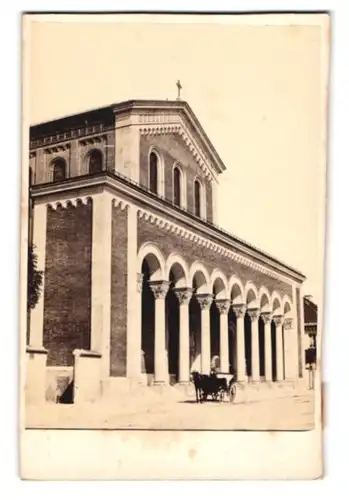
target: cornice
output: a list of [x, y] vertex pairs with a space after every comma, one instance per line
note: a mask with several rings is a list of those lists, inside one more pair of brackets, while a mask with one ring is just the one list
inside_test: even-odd
[[[134, 100], [128, 101], [115, 105], [113, 109], [116, 117], [120, 116], [124, 117], [127, 112], [132, 115], [139, 114], [139, 123], [155, 126], [161, 123], [165, 125], [170, 122], [175, 123], [179, 121], [186, 136], [188, 136], [200, 159], [210, 165], [211, 173], [213, 178], [227, 169], [223, 162], [188, 103], [184, 101], [160, 101]], [[150, 127], [142, 127], [144, 129]]]
[[142, 136], [151, 136], [171, 134], [177, 134], [183, 141], [196, 162], [199, 166], [204, 174], [210, 181], [217, 180], [217, 169], [197, 141], [186, 125], [185, 120], [182, 113], [174, 113], [155, 112], [150, 110], [149, 112], [141, 112], [138, 116], [138, 121], [140, 125], [139, 131]]
[[138, 216], [164, 229], [214, 251], [219, 255], [224, 255], [235, 261], [289, 285], [296, 283], [301, 284], [306, 277], [295, 270], [231, 235], [173, 205], [142, 189], [135, 183], [120, 176], [107, 172], [71, 179], [55, 184], [50, 183], [33, 186], [32, 195], [33, 199], [49, 200], [55, 197], [59, 198], [63, 194], [73, 192], [77, 198], [81, 190], [85, 195], [105, 189], [109, 190], [114, 198], [122, 200], [127, 204], [134, 204], [137, 208]]

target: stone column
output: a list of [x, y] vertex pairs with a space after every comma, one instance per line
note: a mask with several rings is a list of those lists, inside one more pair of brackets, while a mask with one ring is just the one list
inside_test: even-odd
[[285, 353], [284, 357], [285, 367], [285, 378], [288, 380], [294, 380], [298, 378], [298, 351], [297, 353], [298, 346], [297, 337], [296, 322], [293, 317], [284, 318], [283, 328], [284, 332], [284, 345]]
[[276, 377], [277, 381], [279, 381], [283, 380], [283, 355], [282, 334], [283, 316], [279, 315], [280, 316], [274, 316], [274, 322], [276, 326]]
[[236, 318], [236, 342], [237, 364], [237, 380], [241, 382], [246, 381], [246, 370], [245, 347], [244, 319], [246, 310], [246, 306], [241, 304], [242, 305], [234, 305], [233, 308]]
[[264, 324], [264, 330], [265, 352], [265, 381], [272, 381], [272, 358], [271, 335], [271, 313], [267, 312], [261, 314]]
[[260, 381], [260, 374], [259, 351], [259, 333], [258, 329], [259, 309], [252, 309], [248, 310], [251, 321], [251, 332], [252, 354], [252, 381]]
[[210, 328], [210, 308], [212, 303], [213, 297], [211, 294], [201, 294], [196, 296], [197, 299], [201, 308], [201, 373], [205, 374], [209, 374], [210, 370], [211, 361]]
[[112, 233], [112, 198], [109, 193], [103, 192], [93, 196], [93, 201], [92, 243], [91, 296], [91, 335], [90, 350], [101, 354], [101, 374], [103, 379], [109, 377], [110, 371], [110, 325], [111, 303], [111, 249], [112, 243], [111, 239]]
[[220, 368], [221, 372], [225, 373], [229, 373], [229, 345], [228, 318], [228, 314], [231, 304], [230, 300], [226, 299], [216, 300], [216, 304], [220, 314]]
[[165, 311], [165, 300], [169, 287], [169, 281], [153, 281], [148, 283], [155, 297], [155, 341], [154, 352], [155, 364], [154, 362], [155, 370], [154, 384], [167, 384], [169, 380], [166, 347], [166, 334]]
[[44, 271], [42, 287], [38, 302], [33, 310], [31, 310], [30, 323], [30, 328], [29, 345], [36, 347], [43, 347], [44, 319], [44, 292], [45, 270], [46, 248], [46, 237], [47, 215], [47, 208], [46, 204], [41, 204], [36, 202], [34, 205], [33, 216], [33, 244], [35, 247], [35, 252], [37, 256], [37, 269], [40, 271]]
[[189, 341], [189, 304], [193, 290], [190, 288], [179, 288], [174, 290], [179, 302], [179, 315], [180, 319], [179, 330], [179, 383], [189, 383], [189, 366], [190, 362]]

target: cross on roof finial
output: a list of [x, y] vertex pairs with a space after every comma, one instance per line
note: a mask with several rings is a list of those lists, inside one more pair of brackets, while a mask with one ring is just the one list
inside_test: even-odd
[[180, 100], [181, 98], [180, 94], [182, 87], [180, 80], [177, 80], [176, 85], [177, 85], [178, 93], [177, 100]]

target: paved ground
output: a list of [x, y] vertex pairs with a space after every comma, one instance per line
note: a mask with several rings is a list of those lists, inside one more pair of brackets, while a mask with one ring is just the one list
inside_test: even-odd
[[196, 404], [194, 398], [183, 395], [175, 397], [161, 397], [157, 395], [149, 395], [136, 399], [124, 398], [112, 404], [60, 405], [50, 404], [40, 407], [28, 407], [26, 413], [26, 426], [32, 428], [65, 428], [154, 429], [241, 430], [300, 430], [311, 429], [314, 424], [314, 391], [304, 391], [300, 394], [286, 395], [275, 395], [273, 399], [258, 401], [228, 403], [209, 402], [202, 404]]

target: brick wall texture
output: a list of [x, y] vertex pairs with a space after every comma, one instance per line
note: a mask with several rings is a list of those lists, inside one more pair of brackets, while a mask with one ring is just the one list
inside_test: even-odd
[[[66, 162], [66, 175], [71, 178], [88, 174], [88, 165], [86, 159], [89, 150], [98, 149], [103, 153], [103, 169], [110, 171], [114, 171], [115, 159], [115, 132], [112, 130], [100, 134], [96, 134], [89, 137], [91, 143], [87, 144], [78, 139], [74, 139], [57, 144], [57, 146], [64, 146], [64, 150], [58, 153], [42, 148], [35, 151], [29, 161], [30, 165], [34, 173], [34, 184], [39, 184], [53, 181], [53, 176], [52, 161], [58, 157], [63, 158]], [[94, 139], [97, 142], [93, 143]]]
[[150, 242], [156, 244], [166, 258], [173, 252], [179, 252], [189, 266], [195, 261], [198, 260], [202, 262], [210, 274], [215, 268], [220, 268], [227, 278], [234, 274], [238, 275], [244, 285], [249, 280], [253, 281], [257, 288], [263, 285], [268, 289], [270, 293], [277, 291], [282, 295], [287, 294], [292, 298], [292, 288], [283, 282], [272, 278], [264, 274], [258, 272], [244, 265], [231, 260], [227, 257], [217, 254], [213, 250], [196, 245], [190, 241], [170, 233], [143, 219], [138, 219], [138, 249], [143, 243]]
[[48, 349], [48, 365], [63, 366], [73, 366], [73, 352], [75, 348], [90, 349], [90, 319], [91, 297], [91, 262], [92, 240], [92, 203], [53, 210], [48, 208], [47, 218], [46, 257], [44, 280], [44, 347]]
[[187, 210], [194, 213], [194, 180], [197, 175], [205, 186], [206, 194], [206, 204], [207, 220], [212, 222], [212, 189], [211, 184], [207, 181], [198, 165], [184, 142], [178, 134], [170, 134], [169, 135], [153, 136], [141, 136], [140, 143], [140, 183], [145, 186], [148, 186], [148, 159], [149, 151], [152, 146], [156, 148], [162, 156], [164, 163], [165, 185], [165, 198], [172, 202], [173, 196], [173, 176], [172, 172], [174, 163], [178, 161], [186, 173], [187, 193]]
[[127, 209], [123, 210], [119, 207], [112, 207], [112, 235], [111, 290], [111, 335], [110, 358], [110, 372], [111, 376], [126, 376], [126, 353], [127, 331]]

